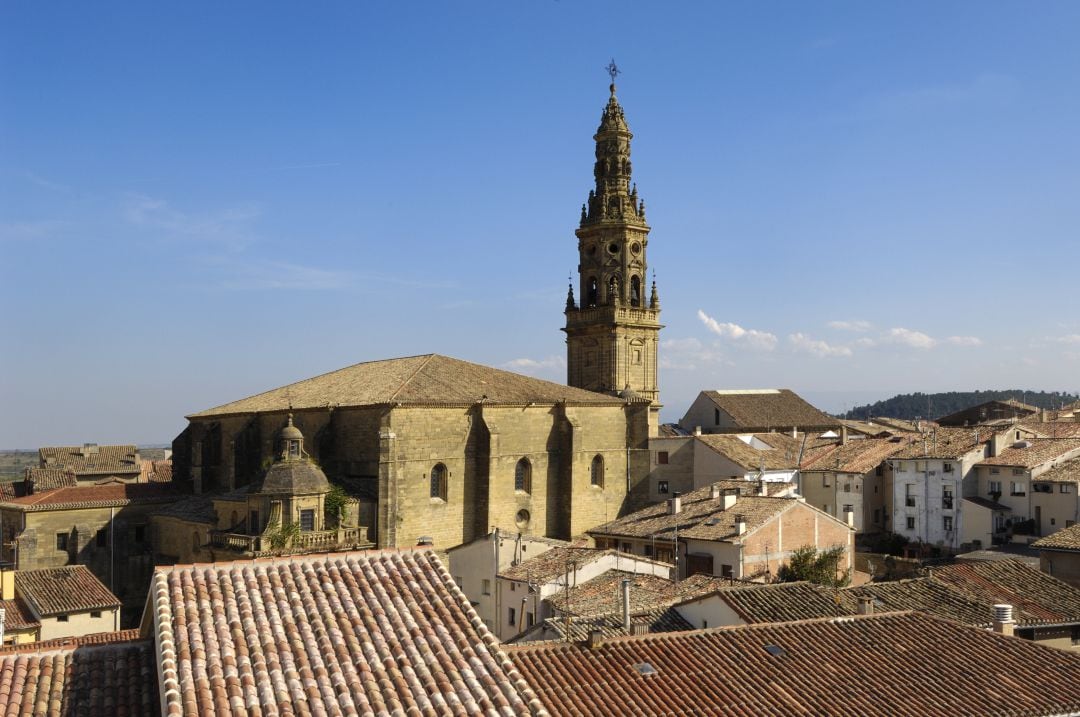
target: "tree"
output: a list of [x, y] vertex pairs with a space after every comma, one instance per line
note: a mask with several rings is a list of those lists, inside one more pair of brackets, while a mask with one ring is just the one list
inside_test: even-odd
[[776, 579], [781, 582], [807, 581], [821, 585], [832, 587], [846, 587], [850, 582], [850, 569], [846, 568], [842, 571], [838, 568], [845, 554], [844, 546], [838, 546], [825, 550], [819, 551], [813, 546], [807, 545], [799, 548], [794, 551], [788, 564], [781, 568]]
[[337, 485], [333, 485], [329, 493], [326, 495], [324, 503], [326, 520], [328, 528], [335, 528], [339, 526], [342, 520], [347, 519], [348, 515], [347, 506], [349, 496], [341, 486]]

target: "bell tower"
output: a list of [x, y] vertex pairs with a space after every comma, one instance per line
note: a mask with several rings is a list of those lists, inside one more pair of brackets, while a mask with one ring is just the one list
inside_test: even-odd
[[610, 95], [594, 139], [596, 143], [594, 171], [595, 185], [582, 209], [577, 231], [579, 258], [578, 303], [571, 281], [565, 312], [566, 317], [568, 385], [614, 395], [635, 395], [653, 402], [655, 416], [658, 410], [657, 357], [660, 306], [655, 280], [646, 292], [648, 236], [650, 229], [645, 220], [645, 206], [631, 180], [630, 144], [632, 136], [615, 93], [614, 79], [618, 71], [613, 62], [608, 69], [612, 77]]

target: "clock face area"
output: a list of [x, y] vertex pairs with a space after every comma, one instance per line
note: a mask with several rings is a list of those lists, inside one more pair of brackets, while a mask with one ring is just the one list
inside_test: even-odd
[[641, 250], [641, 245], [635, 241], [631, 246], [631, 253], [635, 256], [639, 255]]

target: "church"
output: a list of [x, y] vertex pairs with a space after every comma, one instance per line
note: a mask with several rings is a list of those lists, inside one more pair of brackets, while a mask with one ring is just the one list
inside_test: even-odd
[[[404, 547], [425, 543], [442, 550], [484, 535], [494, 528], [556, 538], [571, 538], [644, 505], [648, 501], [649, 438], [656, 435], [660, 408], [657, 372], [660, 306], [655, 280], [646, 292], [648, 233], [644, 204], [631, 180], [630, 131], [613, 82], [595, 139], [594, 187], [582, 209], [577, 235], [579, 259], [577, 296], [571, 283], [566, 302], [567, 386], [435, 354], [362, 363], [192, 414], [187, 427], [173, 442], [174, 480], [198, 495], [230, 494], [255, 484], [282, 449], [279, 438], [286, 427], [299, 432], [312, 462], [359, 501], [359, 524], [367, 528], [366, 540], [380, 547]], [[307, 525], [311, 516], [280, 515], [283, 524]]]

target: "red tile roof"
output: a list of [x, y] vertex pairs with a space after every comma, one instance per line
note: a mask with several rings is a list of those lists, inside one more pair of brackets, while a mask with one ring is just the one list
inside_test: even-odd
[[970, 427], [966, 428], [948, 427], [936, 427], [917, 435], [903, 450], [889, 457], [894, 459], [934, 458], [954, 460], [959, 459], [974, 451], [982, 450], [992, 437], [992, 432], [986, 428]]
[[0, 655], [0, 714], [39, 717], [129, 717], [159, 715], [161, 710], [155, 674], [153, 643], [148, 640], [118, 644], [94, 645], [63, 649], [53, 649], [29, 653], [22, 651]]
[[863, 474], [873, 470], [887, 458], [905, 449], [911, 440], [908, 436], [896, 441], [889, 438], [872, 438], [851, 440], [842, 445], [838, 441], [824, 450], [816, 450], [803, 464], [802, 471], [824, 471]]
[[213, 715], [256, 714], [274, 704], [281, 714], [460, 714], [543, 715], [547, 714], [432, 551], [359, 552], [182, 566], [156, 570], [151, 586], [148, 610], [152, 610], [165, 712], [169, 715]]
[[140, 629], [129, 629], [117, 631], [95, 633], [79, 636], [70, 636], [18, 644], [0, 646], [0, 654], [13, 653], [42, 652], [46, 650], [65, 648], [72, 648], [85, 645], [94, 645], [120, 643], [141, 640]]
[[40, 626], [39, 622], [22, 601], [14, 599], [0, 601], [0, 607], [5, 610], [3, 627], [5, 632], [19, 632], [34, 629]]
[[69, 469], [82, 476], [140, 473], [141, 467], [137, 455], [137, 447], [133, 445], [103, 445], [99, 446], [91, 444], [89, 448], [80, 446], [72, 447], [44, 447], [39, 449], [39, 459], [41, 467], [46, 468], [58, 467]]
[[18, 598], [26, 602], [37, 615], [44, 617], [95, 610], [119, 608], [121, 603], [95, 575], [84, 564], [63, 567], [15, 571], [15, 588]]
[[[613, 638], [592, 649], [572, 642], [506, 647], [508, 655], [551, 713], [576, 717], [622, 717], [626, 715], [710, 715], [748, 717], [755, 715], [824, 715], [872, 717], [924, 717], [933, 713], [972, 717], [1032, 717], [1080, 711], [1080, 655], [915, 613], [897, 613]], [[656, 673], [645, 675], [638, 668], [647, 663]]]
[[978, 465], [996, 465], [1021, 467], [1029, 469], [1067, 457], [1072, 457], [1080, 451], [1080, 438], [1033, 438], [1013, 443], [1005, 448], [996, 456], [982, 460]]
[[68, 487], [60, 488], [4, 501], [3, 506], [17, 508], [27, 511], [36, 511], [90, 507], [122, 506], [134, 503], [165, 502], [178, 499], [182, 495], [170, 483], [109, 483], [101, 485]]

